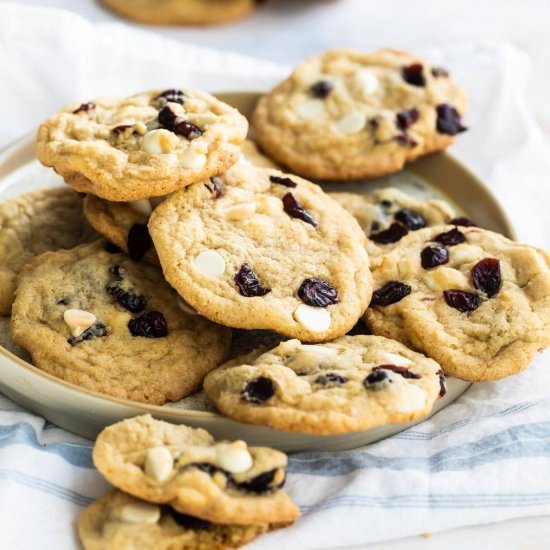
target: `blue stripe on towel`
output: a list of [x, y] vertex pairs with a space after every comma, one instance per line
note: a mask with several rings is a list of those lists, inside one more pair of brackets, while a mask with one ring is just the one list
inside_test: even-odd
[[511, 415], [520, 413], [537, 406], [550, 404], [550, 399], [541, 399], [539, 400], [522, 402], [507, 408], [490, 414], [474, 416], [454, 422], [432, 432], [425, 432], [412, 428], [395, 435], [394, 438], [402, 440], [424, 440], [428, 441], [445, 434], [450, 433], [462, 428], [490, 418], [499, 417], [505, 417]]
[[0, 480], [8, 480], [30, 488], [70, 502], [79, 506], [85, 506], [92, 502], [93, 499], [72, 490], [51, 482], [22, 473], [14, 470], [0, 469]]
[[550, 422], [541, 422], [521, 425], [484, 437], [477, 441], [457, 446], [452, 446], [427, 457], [381, 457], [373, 455], [364, 450], [348, 451], [340, 454], [336, 461], [331, 453], [305, 453], [290, 458], [289, 473], [323, 476], [334, 476], [345, 475], [363, 468], [375, 468], [398, 471], [403, 470], [420, 470], [430, 473], [445, 471], [469, 470], [474, 467], [510, 458], [546, 457], [550, 458]]
[[500, 494], [460, 494], [400, 495], [384, 497], [359, 495], [344, 495], [331, 497], [318, 504], [301, 507], [302, 512], [308, 514], [330, 509], [355, 507], [370, 508], [384, 508], [393, 509], [398, 508], [421, 509], [468, 509], [543, 506], [550, 504], [550, 493], [540, 493], [524, 494], [506, 493]]
[[18, 423], [16, 424], [0, 426], [0, 448], [18, 444], [29, 446], [40, 451], [56, 454], [73, 465], [84, 468], [93, 468], [91, 456], [91, 445], [85, 445], [76, 443], [62, 442], [50, 442], [46, 444], [42, 444], [38, 441], [35, 429], [29, 423]]

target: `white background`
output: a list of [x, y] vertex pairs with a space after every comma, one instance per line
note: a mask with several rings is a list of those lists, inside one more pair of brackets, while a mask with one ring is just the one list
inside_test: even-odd
[[[332, 47], [351, 47], [365, 50], [388, 46], [414, 50], [475, 40], [506, 40], [527, 52], [532, 60], [531, 78], [526, 92], [531, 109], [550, 141], [550, 0], [270, 0], [247, 19], [228, 25], [208, 28], [151, 28], [156, 32], [187, 42], [242, 53], [275, 61], [293, 64], [307, 55]], [[372, 545], [367, 548], [394, 550], [432, 550], [444, 548], [450, 550], [484, 548], [546, 550], [550, 547], [550, 520], [546, 518], [533, 518], [496, 525], [463, 529], [426, 538], [409, 539], [405, 541]], [[18, 0], [22, 3], [60, 7], [73, 10], [95, 21], [117, 21], [116, 17], [105, 11], [92, 0]], [[349, 526], [349, 528], [368, 528], [368, 517], [364, 526]]]

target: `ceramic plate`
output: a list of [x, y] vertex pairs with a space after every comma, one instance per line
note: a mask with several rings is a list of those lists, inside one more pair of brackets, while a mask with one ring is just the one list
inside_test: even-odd
[[[0, 346], [0, 390], [16, 402], [68, 430], [92, 439], [105, 426], [125, 417], [149, 412], [158, 418], [204, 428], [220, 439], [245, 439], [249, 444], [272, 446], [286, 451], [313, 450], [327, 451], [353, 448], [373, 442], [401, 431], [409, 426], [401, 424], [338, 436], [316, 436], [275, 431], [270, 428], [239, 423], [223, 417], [211, 410], [202, 394], [160, 407], [104, 396], [64, 382], [39, 370], [26, 361]], [[441, 197], [452, 203], [458, 212], [481, 222], [483, 226], [514, 238], [514, 233], [510, 222], [494, 197], [484, 184], [455, 159], [445, 152], [425, 157], [409, 165], [407, 169], [395, 175], [366, 183], [341, 184], [335, 183], [322, 186], [330, 190], [352, 190], [360, 192], [374, 187], [395, 186], [420, 197]], [[35, 159], [33, 135], [18, 142], [0, 154], [0, 201], [37, 189], [63, 185], [62, 179], [51, 170], [44, 168]], [[217, 94], [223, 100], [235, 106], [245, 115], [250, 115], [260, 94], [251, 93]], [[448, 379], [448, 394], [438, 401], [432, 414], [449, 405], [469, 387], [469, 383], [455, 379]]]

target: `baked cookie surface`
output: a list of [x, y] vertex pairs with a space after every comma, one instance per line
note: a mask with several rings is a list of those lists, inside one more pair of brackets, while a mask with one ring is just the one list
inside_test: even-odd
[[395, 341], [375, 336], [347, 336], [322, 345], [305, 345], [296, 340], [289, 340], [266, 352], [254, 352], [234, 359], [209, 374], [204, 383], [205, 391], [222, 413], [236, 420], [269, 426], [275, 429], [323, 435], [361, 431], [388, 424], [412, 421], [427, 415], [440, 394], [444, 392], [444, 380], [440, 366], [435, 362]]
[[230, 332], [198, 316], [185, 313], [179, 308], [176, 293], [164, 282], [160, 269], [143, 264], [136, 264], [123, 254], [106, 252], [101, 242], [68, 250], [46, 253], [30, 261], [20, 273], [17, 294], [12, 313], [12, 335], [15, 342], [30, 352], [37, 367], [64, 380], [94, 391], [117, 397], [155, 404], [178, 400], [196, 390], [207, 372], [223, 361], [230, 344]]
[[224, 23], [245, 16], [253, 9], [255, 0], [119, 0], [100, 0], [103, 5], [121, 15], [130, 19], [145, 23], [164, 25], [206, 25]]
[[361, 194], [357, 193], [346, 193], [334, 192], [328, 194], [356, 218], [369, 240], [367, 249], [369, 253], [374, 255], [387, 251], [409, 232], [418, 230], [428, 226], [448, 224], [456, 215], [450, 204], [443, 200], [437, 199], [420, 200], [405, 193], [395, 188], [383, 188]]
[[463, 93], [443, 69], [432, 66], [425, 61], [402, 51], [387, 49], [364, 53], [335, 49], [309, 59], [296, 67], [290, 77], [260, 99], [252, 119], [258, 143], [275, 160], [300, 175], [321, 180], [350, 180], [371, 178], [398, 171], [405, 163], [427, 153], [444, 149], [454, 141], [454, 136], [465, 129], [461, 122], [466, 103]]
[[216, 442], [206, 430], [154, 420], [149, 414], [119, 422], [103, 430], [97, 438], [93, 453], [94, 464], [103, 476], [116, 487], [136, 497], [152, 502], [169, 504], [178, 511], [217, 523], [247, 525], [251, 524], [292, 522], [299, 516], [299, 510], [282, 488], [286, 474], [287, 457], [284, 453], [268, 448], [247, 446], [244, 441]]
[[[161, 197], [125, 202], [113, 202], [88, 194], [84, 200], [84, 212], [88, 221], [96, 231], [129, 255], [132, 259], [137, 260], [143, 258], [149, 263], [158, 264], [158, 259], [148, 232], [147, 225], [150, 216], [154, 208], [167, 197]], [[241, 163], [270, 168], [276, 168], [275, 164], [260, 152], [254, 142], [247, 139], [241, 145], [241, 159], [237, 162]]]
[[447, 375], [471, 381], [493, 380], [519, 372], [527, 367], [538, 350], [550, 345], [550, 260], [547, 252], [514, 242], [498, 234], [475, 227], [438, 226], [419, 230], [404, 237], [396, 248], [386, 254], [373, 258], [371, 264], [375, 289], [365, 320], [374, 333], [396, 339], [430, 356], [440, 364]]
[[121, 99], [101, 98], [79, 105], [71, 105], [47, 120], [39, 128], [37, 138], [37, 155], [42, 164], [53, 167], [74, 189], [114, 201], [130, 201], [162, 196], [193, 183], [223, 172], [238, 160], [240, 154], [239, 145], [246, 137], [248, 125], [246, 119], [235, 109], [202, 91], [186, 88], [149, 91]]
[[47, 251], [73, 247], [80, 244], [94, 240], [97, 236], [82, 216], [82, 198], [69, 188], [53, 188], [27, 193], [0, 203], [0, 315], [9, 315], [15, 291], [17, 274], [23, 265], [32, 257]]
[[250, 542], [273, 527], [267, 524], [251, 525], [233, 525], [213, 524], [201, 519], [179, 513], [168, 506], [161, 506], [145, 502], [119, 491], [114, 491], [101, 497], [82, 511], [79, 517], [78, 528], [80, 540], [85, 550], [128, 550], [133, 548], [143, 550], [225, 550], [229, 548], [237, 548]]
[[343, 335], [354, 326], [369, 302], [371, 293], [371, 281], [364, 235], [354, 218], [343, 209], [317, 186], [303, 179], [272, 170], [245, 166], [235, 166], [222, 178], [195, 185], [172, 196], [157, 207], [151, 216], [149, 227], [166, 278], [185, 300], [201, 314], [219, 323], [237, 328], [268, 329], [306, 341], [322, 341]]

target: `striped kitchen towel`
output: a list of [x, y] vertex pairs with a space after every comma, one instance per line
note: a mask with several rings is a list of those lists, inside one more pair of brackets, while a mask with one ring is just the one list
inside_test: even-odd
[[[528, 372], [497, 382], [474, 385], [459, 400], [432, 418], [400, 434], [362, 449], [336, 453], [300, 453], [290, 458], [288, 488], [303, 510], [303, 518], [292, 528], [265, 536], [250, 546], [259, 549], [329, 549], [523, 516], [550, 514], [550, 354], [540, 355]], [[170, 42], [156, 36], [110, 24], [93, 25], [69, 13], [1, 4], [0, 9], [0, 105], [9, 106], [2, 114], [0, 147], [30, 129], [61, 104], [97, 94], [120, 93], [187, 82], [213, 90], [266, 88], [287, 72], [286, 67]], [[426, 52], [434, 61], [450, 68], [455, 78], [466, 86], [471, 102], [467, 122], [470, 127], [453, 151], [490, 184], [511, 216], [521, 238], [550, 249], [549, 185], [550, 157], [547, 145], [522, 96], [529, 66], [523, 55], [507, 45], [476, 44]], [[0, 396], [0, 549], [77, 548], [74, 521], [83, 507], [108, 489], [91, 463], [91, 443], [62, 430]]]

